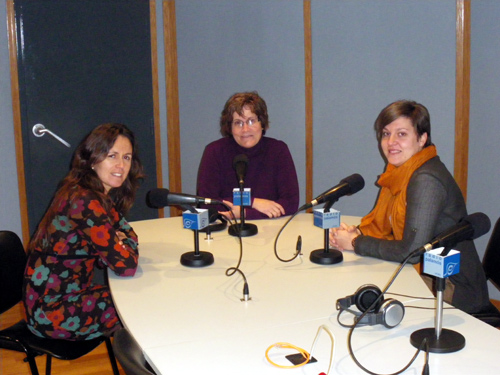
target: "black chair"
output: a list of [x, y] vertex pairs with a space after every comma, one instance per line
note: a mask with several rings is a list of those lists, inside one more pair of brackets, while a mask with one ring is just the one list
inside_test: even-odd
[[[29, 363], [31, 374], [35, 375], [39, 374], [35, 359], [39, 355], [46, 355], [46, 374], [50, 375], [51, 371], [52, 357], [63, 360], [74, 360], [87, 354], [99, 346], [102, 342], [106, 342], [109, 357], [114, 375], [120, 375], [114, 355], [110, 338], [105, 337], [84, 341], [55, 340], [38, 337], [31, 333], [27, 327], [26, 321], [21, 320], [15, 324], [0, 331], [0, 348], [25, 353], [25, 361]], [[19, 303], [22, 299], [22, 292], [23, 276], [27, 258], [23, 245], [18, 236], [10, 231], [0, 231], [0, 315]]]
[[[487, 279], [491, 281], [497, 288], [500, 288], [500, 217], [494, 227], [486, 248], [482, 263]], [[500, 327], [500, 312], [492, 303], [487, 310], [472, 315], [481, 320], [495, 327]]]
[[140, 347], [127, 329], [122, 329], [114, 333], [113, 346], [114, 352], [126, 375], [156, 375], [152, 368], [149, 365], [146, 360]]

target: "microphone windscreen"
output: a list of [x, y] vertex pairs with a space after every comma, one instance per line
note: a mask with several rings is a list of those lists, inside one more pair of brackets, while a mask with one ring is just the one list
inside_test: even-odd
[[342, 180], [341, 183], [347, 183], [350, 187], [350, 193], [348, 194], [354, 194], [364, 188], [365, 184], [365, 182], [363, 178], [360, 174], [354, 174], [352, 175], [347, 177]]
[[243, 154], [238, 154], [240, 155], [236, 155], [233, 160], [233, 168], [236, 169], [238, 164], [241, 163], [245, 163], [243, 164], [248, 165], [248, 159], [247, 155]]
[[489, 217], [485, 214], [480, 212], [476, 212], [478, 213], [470, 214], [461, 220], [470, 223], [474, 230], [472, 237], [471, 235], [471, 240], [477, 239], [479, 237], [485, 234], [489, 231], [491, 227], [491, 223]]
[[162, 188], [156, 188], [149, 191], [148, 192], [146, 196], [146, 204], [151, 208], [162, 208], [169, 205], [168, 199], [169, 191], [168, 189]]

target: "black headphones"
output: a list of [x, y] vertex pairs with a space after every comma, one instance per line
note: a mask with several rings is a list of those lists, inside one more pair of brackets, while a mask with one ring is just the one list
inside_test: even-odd
[[209, 214], [209, 225], [202, 229], [198, 231], [202, 232], [207, 233], [215, 232], [223, 230], [227, 227], [227, 221], [224, 216], [218, 213], [217, 209], [213, 208], [209, 208], [208, 210]]
[[[338, 318], [343, 311], [348, 311], [358, 317], [367, 312], [357, 323], [359, 325], [371, 325], [382, 324], [388, 328], [392, 328], [398, 325], [403, 319], [405, 312], [404, 306], [401, 302], [391, 298], [387, 299], [383, 299], [383, 294], [377, 286], [371, 284], [367, 284], [360, 287], [355, 294], [338, 299], [336, 303], [336, 307], [339, 311]], [[352, 304], [356, 306], [359, 312], [348, 309]], [[370, 310], [369, 308], [376, 301], [375, 305]]]

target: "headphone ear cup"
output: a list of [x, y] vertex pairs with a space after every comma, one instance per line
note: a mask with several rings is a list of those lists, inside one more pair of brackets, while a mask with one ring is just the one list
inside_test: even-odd
[[405, 314], [405, 310], [404, 305], [400, 301], [390, 298], [383, 301], [378, 314], [377, 314], [379, 318], [377, 323], [383, 324], [386, 328], [393, 328], [399, 324], [402, 320]]
[[209, 217], [209, 225], [206, 227], [200, 230], [200, 232], [208, 233], [209, 232], [215, 232], [223, 230], [227, 227], [227, 221], [224, 217], [223, 215], [219, 214], [216, 208], [210, 208], [208, 209]]
[[[382, 293], [378, 287], [374, 285], [369, 284], [363, 286], [359, 288], [354, 297], [354, 302], [359, 311], [363, 312], [367, 311], [374, 302]], [[377, 302], [374, 307], [371, 308], [368, 312], [370, 313], [379, 311], [379, 309], [383, 302], [384, 302], [382, 297]]]
[[210, 224], [206, 227], [198, 231], [206, 233], [211, 232], [217, 232], [223, 230], [227, 227], [227, 221], [222, 216], [219, 218], [220, 222], [215, 222]]

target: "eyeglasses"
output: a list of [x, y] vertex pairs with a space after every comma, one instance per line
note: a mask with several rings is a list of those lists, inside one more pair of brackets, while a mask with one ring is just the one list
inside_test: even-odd
[[239, 128], [243, 128], [243, 127], [245, 123], [249, 126], [247, 127], [253, 128], [255, 124], [256, 124], [260, 121], [256, 118], [251, 118], [245, 121], [238, 119], [233, 121], [232, 124], [234, 127]]

